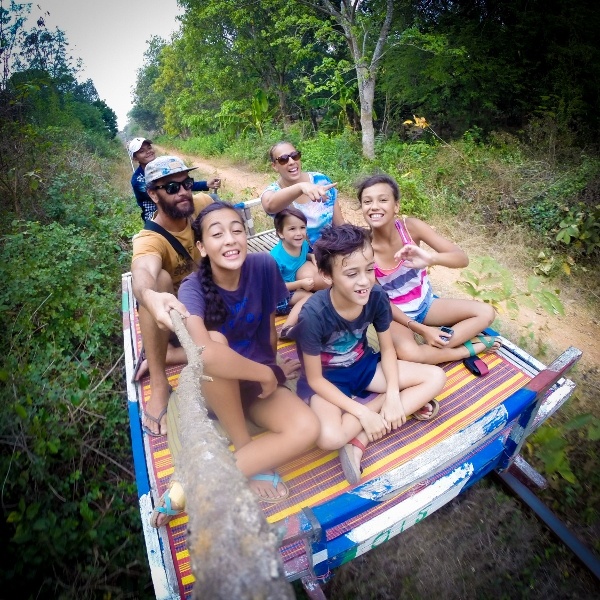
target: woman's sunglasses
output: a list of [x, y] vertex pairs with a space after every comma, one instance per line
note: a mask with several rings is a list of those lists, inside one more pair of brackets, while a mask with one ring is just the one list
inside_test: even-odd
[[168, 195], [174, 195], [178, 193], [182, 185], [185, 190], [191, 190], [194, 184], [194, 178], [189, 177], [180, 182], [173, 181], [163, 185], [159, 185], [154, 187], [153, 189], [164, 189]]
[[295, 151], [293, 152], [288, 154], [284, 154], [280, 156], [275, 159], [280, 165], [286, 165], [288, 162], [290, 158], [295, 161], [299, 160], [301, 157], [301, 152], [299, 151]]

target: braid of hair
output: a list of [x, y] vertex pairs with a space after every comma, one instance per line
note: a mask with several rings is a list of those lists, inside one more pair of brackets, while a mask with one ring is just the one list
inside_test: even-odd
[[227, 308], [221, 295], [213, 279], [211, 263], [209, 257], [203, 257], [200, 262], [200, 267], [197, 274], [199, 279], [205, 302], [205, 322], [207, 329], [215, 329], [221, 326], [226, 320], [228, 313]]

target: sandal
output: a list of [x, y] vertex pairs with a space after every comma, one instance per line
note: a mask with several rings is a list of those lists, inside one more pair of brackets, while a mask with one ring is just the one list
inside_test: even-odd
[[280, 340], [285, 341], [293, 341], [293, 339], [289, 337], [289, 334], [294, 326], [292, 325], [293, 326], [288, 326], [282, 327], [279, 337]]
[[352, 461], [354, 452], [350, 446], [355, 446], [362, 450], [363, 455], [367, 447], [357, 438], [353, 438], [344, 446], [339, 451], [339, 458], [345, 478], [351, 485], [357, 485], [360, 481], [362, 473], [362, 469], [360, 465], [357, 467], [353, 460]]
[[[170, 494], [172, 487], [179, 484], [175, 482], [163, 494], [159, 499], [150, 517], [150, 525], [154, 528], [162, 527], [176, 517], [184, 513], [184, 509], [174, 509], [172, 506], [172, 501]], [[162, 514], [167, 517], [159, 527], [158, 520]], [[182, 489], [180, 493], [184, 493]]]
[[[144, 409], [143, 412], [143, 416], [151, 421], [157, 425], [159, 429], [158, 433], [153, 431], [147, 426], [142, 424], [142, 429], [145, 433], [151, 437], [163, 437], [167, 435], [167, 433], [161, 433], [162, 429], [161, 425], [161, 421], [167, 411], [167, 407], [166, 405], [160, 413], [159, 413], [158, 417], [155, 417], [149, 413]], [[169, 385], [169, 399], [173, 392], [173, 388]]]
[[276, 503], [287, 498], [289, 495], [289, 489], [283, 481], [281, 477], [277, 472], [266, 474], [260, 473], [250, 477], [249, 480], [263, 481], [267, 481], [271, 482], [275, 490], [277, 490], [277, 487], [281, 484], [285, 490], [285, 494], [281, 496], [274, 498], [264, 497], [255, 492], [255, 494], [261, 502]]
[[148, 426], [142, 424], [142, 429], [145, 433], [151, 437], [163, 437], [167, 435], [166, 433], [162, 433], [161, 421], [167, 412], [167, 406], [159, 413], [158, 417], [153, 416], [144, 409], [143, 412], [144, 417], [148, 419], [157, 425], [159, 429], [159, 432], [152, 431]]
[[424, 415], [418, 412], [413, 413], [413, 417], [417, 420], [422, 421], [429, 421], [433, 419], [438, 415], [440, 408], [439, 402], [435, 399], [431, 399], [421, 410], [428, 405], [432, 405], [432, 412], [428, 415]]
[[142, 346], [140, 353], [134, 366], [133, 373], [131, 380], [132, 383], [136, 383], [136, 378], [138, 374], [142, 364], [146, 359], [146, 355], [144, 347]]
[[[482, 376], [489, 373], [489, 369], [486, 363], [478, 357], [472, 342], [468, 340], [464, 342], [464, 346], [468, 349], [470, 356], [462, 360], [464, 365], [474, 376]], [[477, 339], [483, 344], [486, 350], [491, 350], [498, 343], [498, 349], [501, 345], [496, 336], [476, 335]]]
[[[475, 336], [484, 346], [486, 350], [492, 349], [495, 344], [498, 344], [498, 349], [501, 345], [496, 336], [480, 335]], [[471, 340], [466, 340], [463, 344], [469, 352], [470, 357], [473, 357], [477, 355], [476, 351]]]

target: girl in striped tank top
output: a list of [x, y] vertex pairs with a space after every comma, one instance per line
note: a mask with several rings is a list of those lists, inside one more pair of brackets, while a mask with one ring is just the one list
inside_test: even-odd
[[[493, 306], [473, 300], [434, 298], [426, 268], [437, 265], [453, 268], [462, 268], [468, 265], [468, 257], [460, 247], [440, 235], [426, 223], [416, 218], [396, 219], [399, 209], [399, 189], [394, 179], [384, 174], [373, 176], [362, 182], [358, 189], [358, 197], [365, 220], [371, 229], [376, 264], [375, 269], [376, 278], [390, 298], [393, 313], [392, 334], [399, 359], [431, 364], [463, 359], [485, 351], [498, 349], [499, 343], [489, 336], [479, 335], [496, 318]], [[455, 331], [450, 337], [440, 330], [440, 326], [449, 326]], [[417, 344], [413, 333], [421, 334], [426, 344]], [[421, 242], [427, 243], [431, 251], [420, 248]]]

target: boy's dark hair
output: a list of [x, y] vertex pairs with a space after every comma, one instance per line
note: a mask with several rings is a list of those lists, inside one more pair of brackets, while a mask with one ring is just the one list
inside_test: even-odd
[[293, 216], [301, 220], [306, 226], [307, 222], [307, 219], [304, 213], [297, 209], [292, 207], [289, 207], [282, 210], [275, 214], [274, 219], [274, 228], [279, 235], [282, 232], [285, 222], [286, 217]]
[[[209, 256], [204, 256], [200, 261], [197, 276], [204, 295], [205, 303], [205, 314], [204, 319], [206, 328], [214, 330], [221, 326], [225, 321], [228, 315], [228, 311], [223, 299], [219, 292], [217, 287], [213, 280], [212, 269]], [[221, 210], [225, 209], [233, 211], [239, 216], [239, 212], [229, 204], [221, 201], [216, 201], [205, 207], [198, 215], [192, 225], [195, 242], [202, 242], [203, 238], [202, 224], [207, 215], [217, 210]]]
[[366, 245], [370, 243], [370, 234], [368, 230], [351, 224], [344, 224], [342, 225], [329, 227], [324, 229], [320, 238], [312, 245], [318, 268], [328, 276], [332, 275], [333, 264], [336, 256], [349, 256], [355, 252], [363, 249]]
[[365, 189], [381, 183], [388, 184], [391, 188], [395, 201], [399, 201], [400, 197], [400, 193], [399, 188], [395, 180], [390, 176], [386, 174], [378, 174], [369, 177], [363, 181], [358, 185], [357, 192], [359, 203], [362, 203], [362, 195]]

